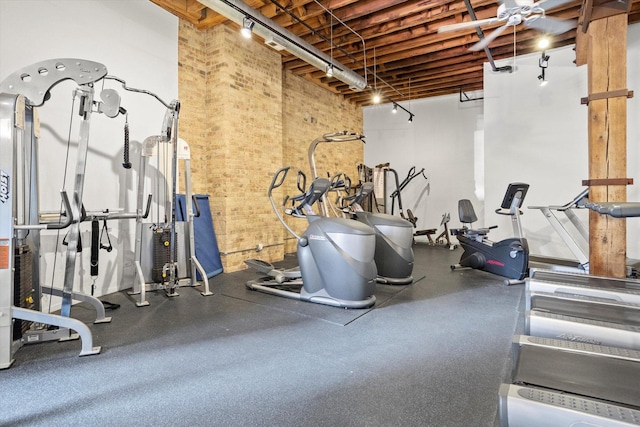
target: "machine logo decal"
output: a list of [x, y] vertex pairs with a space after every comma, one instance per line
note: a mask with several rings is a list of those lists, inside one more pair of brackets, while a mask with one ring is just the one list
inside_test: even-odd
[[4, 170], [0, 170], [0, 200], [2, 203], [6, 203], [9, 199], [10, 183], [9, 176]]
[[325, 236], [320, 235], [316, 235], [312, 234], [309, 236], [309, 240], [327, 240]]
[[489, 259], [488, 261], [487, 259], [487, 264], [490, 264], [499, 266], [503, 267], [505, 264], [499, 261], [491, 259]]

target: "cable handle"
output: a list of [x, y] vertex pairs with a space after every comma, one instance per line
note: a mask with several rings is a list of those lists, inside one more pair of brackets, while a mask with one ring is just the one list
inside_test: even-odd
[[121, 113], [125, 114], [124, 135], [124, 140], [123, 159], [124, 161], [122, 165], [125, 169], [131, 169], [132, 165], [130, 161], [130, 144], [129, 133], [128, 114], [124, 108], [120, 108]]
[[199, 207], [199, 203], [196, 196], [194, 195], [191, 196], [195, 209], [196, 213], [192, 216], [195, 217], [200, 217], [201, 213]]

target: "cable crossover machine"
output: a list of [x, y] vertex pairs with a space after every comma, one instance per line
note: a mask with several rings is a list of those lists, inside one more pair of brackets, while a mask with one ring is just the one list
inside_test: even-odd
[[[169, 229], [169, 246], [174, 247], [176, 238], [175, 211], [178, 150], [177, 126], [180, 103], [176, 100], [168, 104], [149, 91], [127, 87], [124, 80], [107, 74], [107, 68], [102, 64], [84, 59], [63, 58], [42, 61], [20, 69], [0, 83], [0, 370], [12, 366], [15, 354], [21, 345], [56, 340], [61, 341], [80, 338], [82, 343], [80, 356], [99, 354], [101, 347], [94, 345], [91, 331], [86, 324], [69, 316], [73, 300], [89, 303], [96, 311], [95, 323], [108, 323], [112, 318], [105, 316], [104, 304], [97, 298], [73, 290], [77, 255], [82, 249], [80, 235], [80, 222], [92, 221], [91, 276], [97, 275], [98, 234], [95, 226], [98, 220], [136, 219], [136, 266], [140, 265], [141, 253], [140, 237], [143, 220], [149, 215], [152, 195], [147, 198], [145, 209], [143, 195], [139, 192], [136, 212], [120, 212], [107, 209], [95, 212], [87, 212], [83, 205], [83, 192], [92, 112], [114, 118], [121, 114], [127, 116], [127, 112], [120, 104], [120, 95], [113, 89], [101, 90], [99, 101], [94, 98], [94, 84], [101, 80], [116, 80], [125, 90], [153, 96], [167, 108], [162, 135], [156, 140], [171, 143], [171, 214], [164, 227]], [[80, 120], [73, 195], [61, 190], [61, 210], [53, 215], [53, 219], [39, 210], [38, 149], [40, 134], [40, 123], [38, 108], [50, 99], [50, 92], [59, 83], [69, 79], [78, 85], [71, 95]], [[41, 230], [54, 230], [58, 232], [67, 229], [63, 288], [59, 289], [43, 284], [40, 276]], [[186, 221], [189, 225], [191, 278], [195, 280], [195, 269], [203, 270], [194, 255], [192, 213], [191, 203], [187, 203]], [[41, 306], [41, 297], [44, 292], [62, 299], [60, 314], [44, 313]], [[166, 278], [165, 282], [177, 283], [175, 251], [171, 250], [163, 268]], [[128, 130], [128, 121], [125, 125], [124, 168], [130, 169]], [[210, 295], [206, 273], [201, 271], [205, 289], [202, 295]], [[186, 185], [187, 200], [191, 199], [190, 185]], [[188, 182], [190, 178], [188, 160], [185, 164]], [[180, 152], [189, 151], [184, 143]], [[141, 170], [140, 182], [145, 178]]]

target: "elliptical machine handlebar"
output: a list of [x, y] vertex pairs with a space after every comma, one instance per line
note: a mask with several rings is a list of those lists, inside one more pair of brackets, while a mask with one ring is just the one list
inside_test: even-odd
[[347, 197], [343, 200], [348, 203], [345, 209], [351, 209], [354, 211], [362, 212], [363, 210], [361, 206], [362, 201], [366, 198], [373, 192], [374, 186], [374, 182], [363, 182], [356, 194]]
[[363, 140], [365, 136], [359, 133], [355, 132], [349, 132], [345, 130], [345, 131], [329, 133], [323, 135], [322, 138], [326, 142], [339, 142], [357, 140]]
[[291, 166], [287, 166], [282, 168], [277, 171], [276, 172], [273, 177], [270, 185], [268, 191], [268, 195], [270, 198], [272, 194], [272, 190], [276, 189], [282, 185]]
[[[285, 202], [290, 199], [294, 202], [298, 202], [298, 206], [293, 206], [290, 211], [293, 216], [300, 217], [305, 216], [308, 218], [316, 215], [310, 207], [315, 203], [328, 191], [331, 185], [329, 179], [323, 178], [316, 178], [311, 184], [308, 189], [301, 194], [290, 198], [287, 195]], [[290, 234], [300, 241], [303, 238], [297, 234], [285, 221], [277, 206], [273, 197], [273, 190], [282, 185], [290, 169], [290, 165], [280, 169], [275, 173], [268, 190], [268, 195], [271, 205], [279, 220]], [[300, 176], [304, 177], [304, 173], [299, 170], [298, 177], [298, 186], [300, 186]], [[306, 176], [302, 181], [306, 183]]]
[[301, 193], [302, 196], [306, 191], [306, 174], [300, 170], [298, 171], [297, 180], [297, 187]]
[[[301, 236], [294, 232], [285, 221], [275, 203], [272, 192], [275, 189], [280, 187], [283, 183], [285, 179], [290, 168], [290, 166], [287, 166], [280, 169], [275, 173], [273, 177], [270, 185], [268, 191], [268, 197], [271, 204], [272, 208], [276, 215], [278, 219], [289, 233], [294, 236], [297, 240], [301, 240]], [[288, 198], [286, 198], [285, 201], [286, 202]]]
[[[348, 193], [351, 187], [351, 179], [344, 173], [340, 172], [332, 177], [330, 183], [330, 190], [343, 189]], [[343, 177], [342, 179], [341, 181], [341, 177]]]

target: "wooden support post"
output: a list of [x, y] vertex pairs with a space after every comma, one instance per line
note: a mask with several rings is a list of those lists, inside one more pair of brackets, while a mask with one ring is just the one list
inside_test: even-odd
[[[590, 100], [588, 104], [589, 166], [589, 180], [625, 178], [627, 165], [626, 140], [627, 97], [615, 95], [627, 90], [627, 63], [626, 59], [627, 35], [627, 14], [620, 14], [591, 21], [588, 27], [588, 95], [612, 93], [612, 97], [607, 97]], [[596, 213], [591, 210], [589, 217], [590, 274], [622, 278], [626, 276], [626, 220]], [[597, 185], [590, 187], [589, 199], [594, 202], [626, 202], [626, 185], [622, 183], [617, 185]]]

